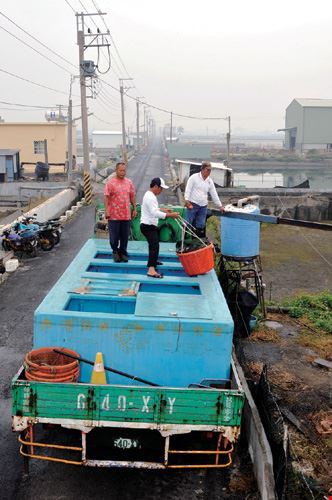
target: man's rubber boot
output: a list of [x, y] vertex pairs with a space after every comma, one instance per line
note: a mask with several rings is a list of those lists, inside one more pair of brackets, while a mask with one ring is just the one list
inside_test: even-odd
[[128, 262], [128, 255], [125, 254], [119, 251], [120, 261], [126, 263]]
[[116, 252], [113, 252], [112, 257], [113, 257], [113, 261], [116, 263], [120, 263], [121, 262], [121, 258], [118, 251], [114, 251]]

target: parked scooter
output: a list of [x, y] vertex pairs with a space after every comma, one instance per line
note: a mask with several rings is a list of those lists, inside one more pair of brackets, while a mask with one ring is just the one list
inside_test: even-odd
[[21, 252], [31, 257], [35, 257], [37, 253], [38, 243], [38, 237], [36, 233], [34, 234], [22, 231], [19, 233], [15, 233], [11, 231], [11, 228], [3, 230], [2, 236], [2, 247], [4, 251], [8, 251]]
[[53, 230], [52, 226], [47, 223], [43, 225], [33, 224], [24, 224], [21, 222], [16, 222], [12, 227], [15, 232], [23, 237], [23, 238], [28, 237], [35, 235], [39, 245], [43, 251], [50, 251], [54, 247], [55, 243], [55, 239], [53, 234]]
[[37, 217], [38, 216], [34, 215], [33, 216], [23, 217], [21, 219], [22, 223], [23, 223], [27, 225], [31, 225], [31, 224], [40, 226], [44, 227], [47, 223], [49, 225], [52, 230], [52, 232], [54, 240], [54, 244], [57, 245], [60, 241], [62, 230], [61, 223], [59, 219], [58, 218], [52, 219], [50, 219], [45, 222], [41, 222], [37, 221]]

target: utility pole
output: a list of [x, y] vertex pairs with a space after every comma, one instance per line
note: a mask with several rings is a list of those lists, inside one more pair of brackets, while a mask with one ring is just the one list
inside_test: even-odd
[[136, 143], [136, 151], [139, 151], [139, 101], [137, 98], [136, 103]]
[[72, 101], [71, 96], [69, 100], [68, 112], [67, 133], [67, 140], [68, 162], [68, 169], [67, 176], [68, 182], [72, 182], [72, 167], [73, 163], [72, 144], [72, 123], [73, 125], [72, 118]]
[[140, 131], [139, 132], [140, 127], [139, 110], [140, 100], [145, 98], [142, 95], [141, 97], [137, 97], [136, 102], [136, 129], [137, 141], [137, 145], [136, 150], [139, 151], [140, 149], [140, 135], [139, 137]]
[[[77, 33], [77, 43], [79, 47], [80, 88], [81, 100], [82, 139], [83, 141], [84, 175], [83, 184], [84, 182], [84, 195], [87, 204], [91, 204], [92, 198], [92, 194], [90, 174], [89, 155], [88, 117], [86, 98], [87, 100], [86, 90], [88, 83], [88, 78], [92, 79], [91, 80], [90, 88], [92, 88], [92, 83], [95, 76], [95, 66], [93, 61], [84, 61], [84, 52], [87, 48], [109, 46], [109, 43], [105, 43], [103, 35], [108, 35], [108, 33], [101, 33], [93, 34], [89, 31], [86, 35], [84, 20], [85, 16], [104, 15], [107, 13], [76, 13]], [[98, 37], [102, 35], [102, 43], [98, 43]], [[86, 43], [86, 37], [92, 37], [90, 42]]]
[[48, 148], [47, 139], [44, 139], [44, 155], [45, 163], [48, 167]]
[[173, 121], [173, 112], [171, 112], [171, 117], [170, 132], [170, 143], [172, 143], [172, 137]]
[[144, 122], [143, 139], [143, 143], [145, 147], [146, 145], [146, 109], [148, 108], [144, 107]]
[[123, 85], [123, 81], [126, 80], [132, 80], [132, 78], [120, 78], [119, 81], [120, 87], [121, 105], [122, 127], [122, 154], [123, 160], [126, 165], [128, 164], [128, 159], [126, 143], [126, 132], [125, 122], [124, 101], [124, 90], [128, 90], [129, 88], [124, 89]]
[[227, 117], [228, 125], [228, 131], [226, 135], [227, 145], [227, 166], [229, 166], [230, 160], [230, 148], [231, 130], [231, 117], [229, 116]]

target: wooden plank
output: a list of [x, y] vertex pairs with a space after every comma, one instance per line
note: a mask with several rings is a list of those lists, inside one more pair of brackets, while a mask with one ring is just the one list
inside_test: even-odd
[[316, 365], [320, 367], [326, 368], [331, 370], [332, 368], [332, 362], [326, 360], [321, 358], [317, 358], [312, 362]]

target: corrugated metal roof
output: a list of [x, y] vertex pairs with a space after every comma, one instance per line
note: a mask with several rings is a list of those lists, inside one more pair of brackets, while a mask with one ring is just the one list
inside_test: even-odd
[[332, 99], [328, 99], [302, 98], [295, 98], [295, 102], [296, 100], [301, 106], [306, 107], [332, 107]]
[[[210, 162], [212, 167], [212, 168], [216, 169], [232, 171], [232, 168], [228, 167], [222, 162]], [[176, 159], [175, 161], [176, 163], [180, 163], [188, 165], [192, 165], [201, 166], [202, 164], [202, 162], [197, 162], [182, 160]]]

